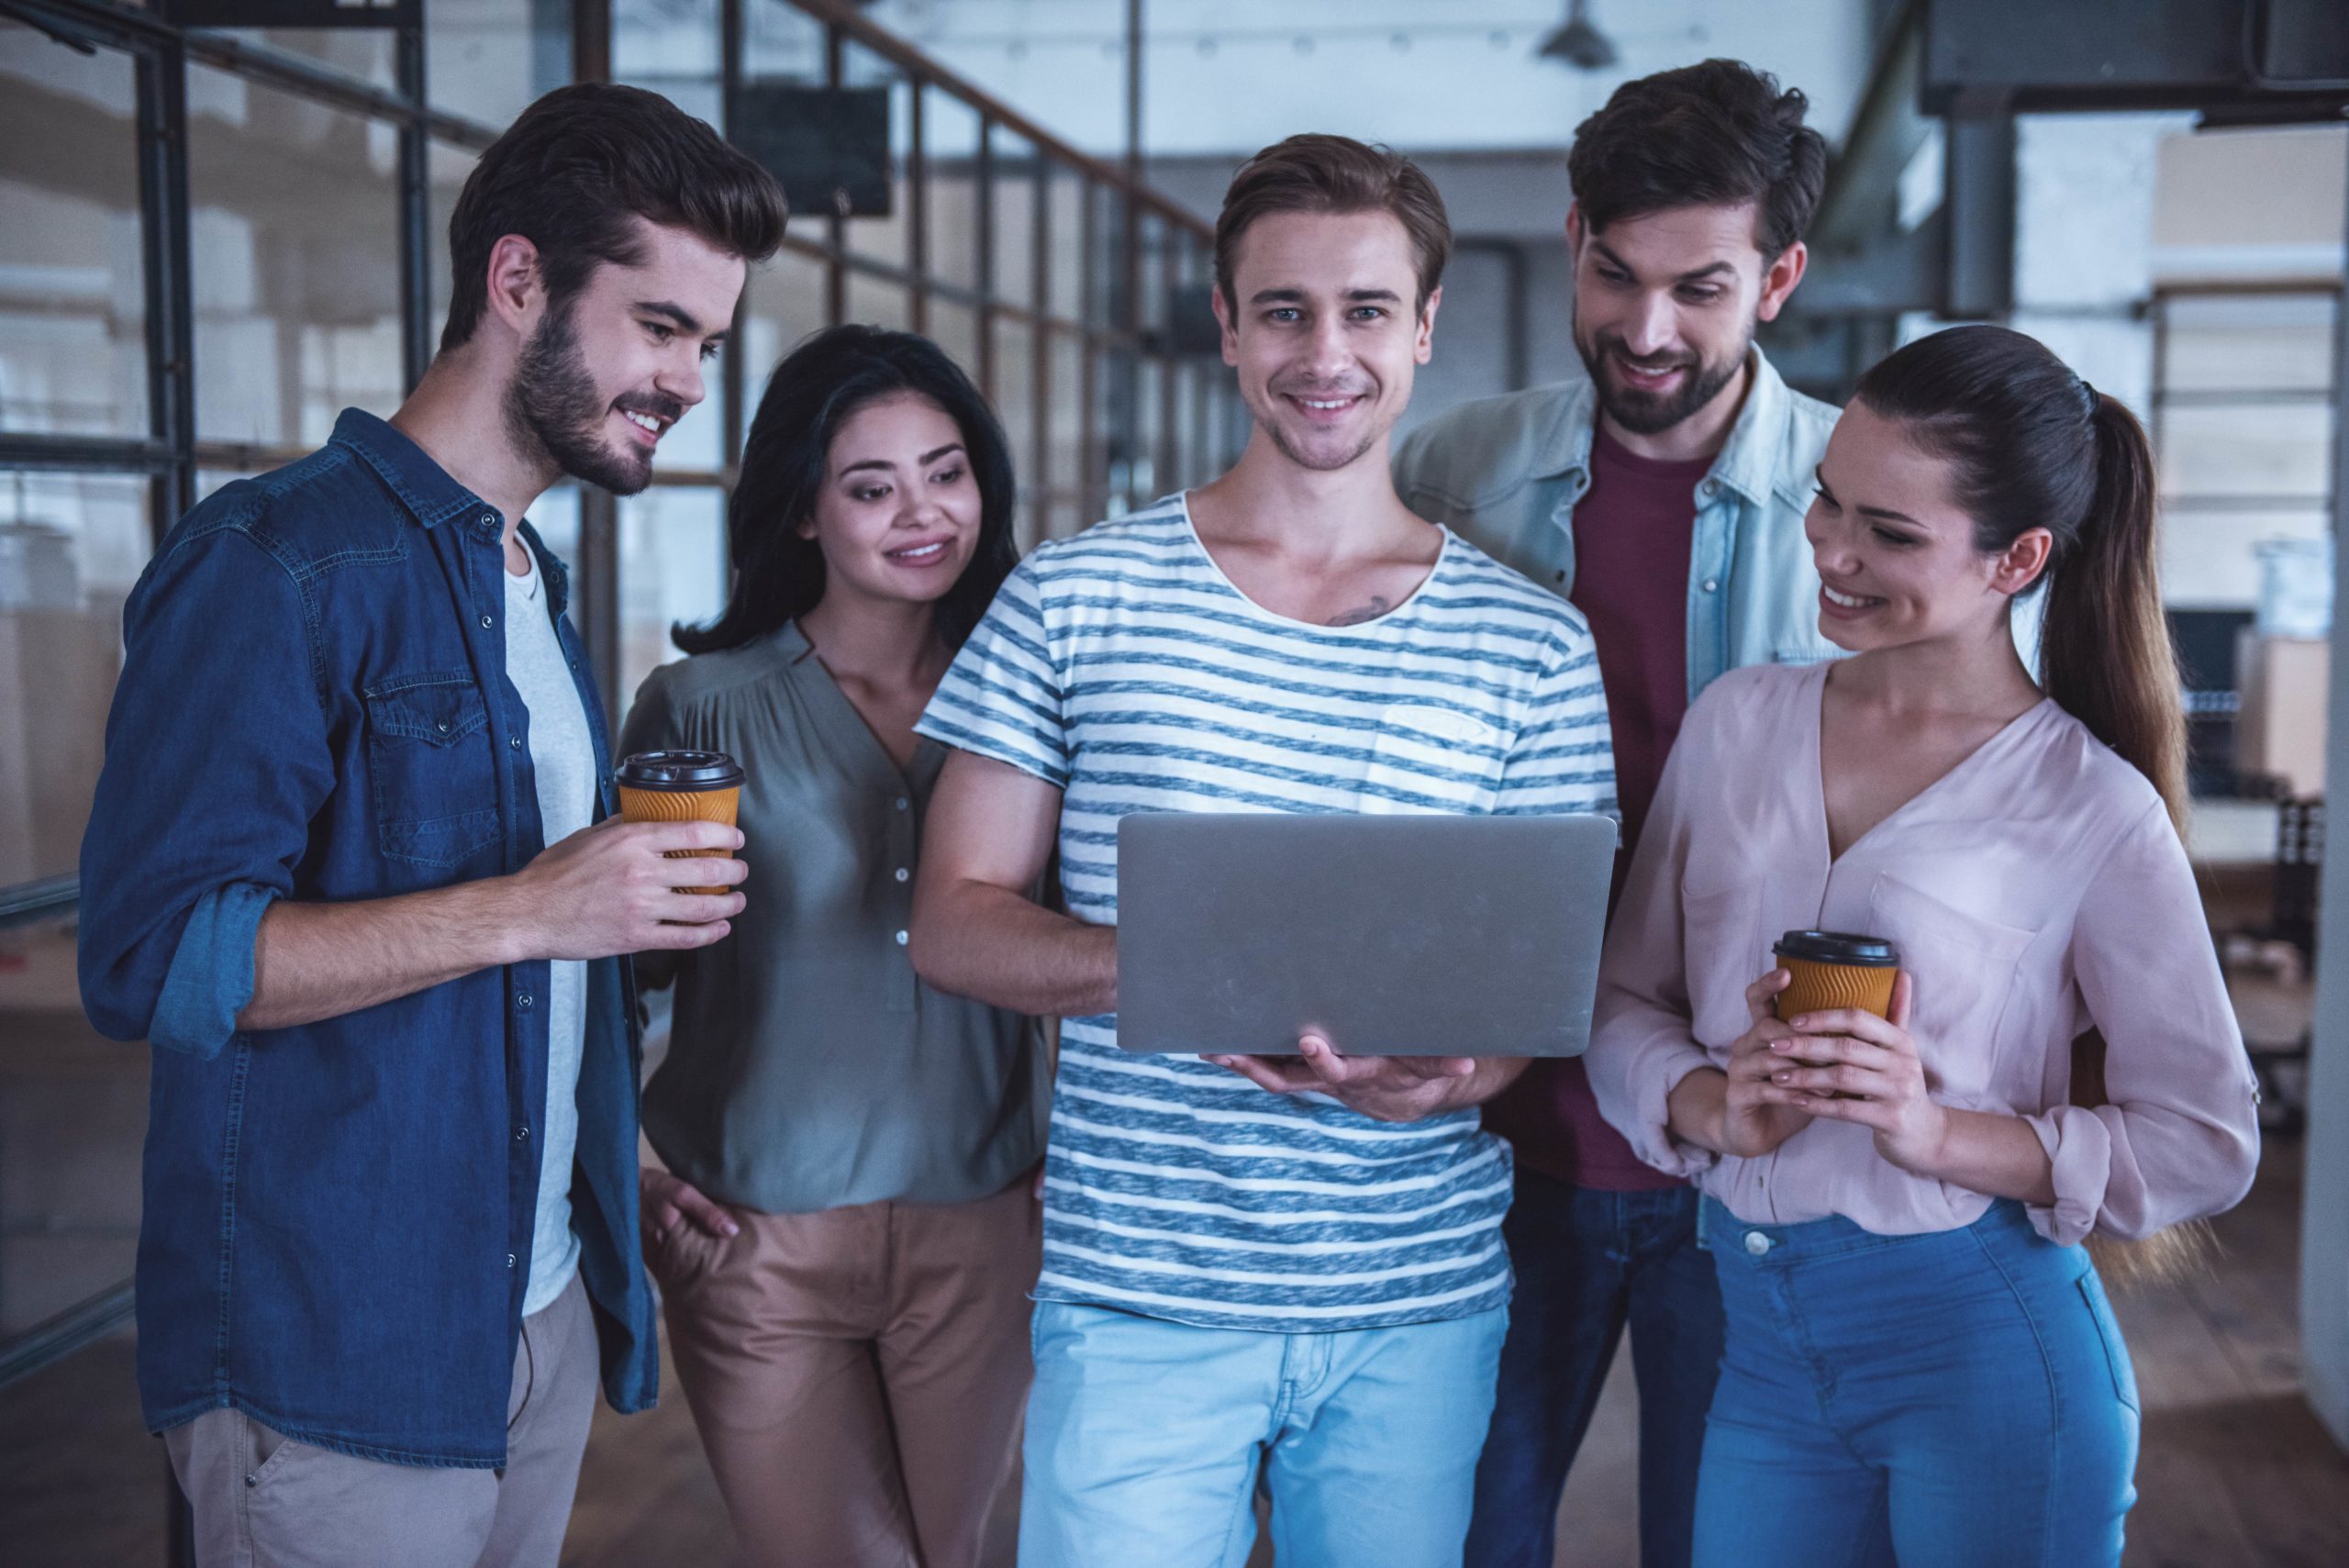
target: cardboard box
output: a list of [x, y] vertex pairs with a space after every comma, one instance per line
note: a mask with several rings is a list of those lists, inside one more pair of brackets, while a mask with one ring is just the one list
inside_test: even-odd
[[2329, 639], [2262, 636], [2246, 629], [2238, 641], [2237, 684], [2242, 697], [2236, 733], [2237, 771], [2244, 775], [2277, 777], [2293, 797], [2324, 794], [2330, 662]]

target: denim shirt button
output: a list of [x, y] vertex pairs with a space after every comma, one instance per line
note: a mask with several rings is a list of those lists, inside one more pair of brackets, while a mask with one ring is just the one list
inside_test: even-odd
[[1743, 1239], [1744, 1249], [1752, 1255], [1758, 1257], [1765, 1255], [1771, 1250], [1773, 1243], [1768, 1236], [1758, 1230], [1749, 1230]]
[[494, 628], [494, 616], [484, 614], [480, 619], [480, 625], [484, 630]]
[[515, 1140], [518, 1142], [527, 1142], [529, 1136], [529, 1129], [526, 1124], [515, 1128]]
[[522, 1010], [529, 1010], [534, 1005], [533, 995], [529, 994], [522, 994], [518, 996], [517, 1003], [518, 1007]]
[[509, 1271], [517, 1267], [517, 1255], [509, 1251], [506, 1256], [506, 1265]]
[[1715, 578], [1706, 578], [1702, 584], [1702, 590], [1709, 595], [1719, 591], [1719, 580]]
[[520, 750], [523, 742], [518, 735], [509, 737], [509, 749]]
[[1720, 489], [1720, 484], [1718, 480], [1708, 478], [1701, 485], [1701, 493], [1708, 497], [1717, 495]]

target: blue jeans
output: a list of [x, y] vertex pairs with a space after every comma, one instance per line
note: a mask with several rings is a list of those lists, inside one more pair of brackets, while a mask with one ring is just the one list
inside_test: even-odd
[[1470, 1568], [1551, 1568], [1562, 1489], [1628, 1323], [1640, 1398], [1639, 1510], [1642, 1568], [1687, 1568], [1699, 1455], [1722, 1342], [1721, 1307], [1712, 1263], [1697, 1244], [1698, 1194], [1690, 1187], [1627, 1192], [1579, 1188], [1520, 1167], [1504, 1232], [1517, 1275], [1508, 1337], [1502, 1351], [1499, 1393], [1476, 1477], [1475, 1512], [1465, 1560]]
[[2081, 1248], [2054, 1246], [2033, 1232], [2019, 1204], [1999, 1202], [1971, 1228], [1910, 1236], [1876, 1236], [1840, 1218], [1790, 1226], [1749, 1226], [1708, 1202], [1703, 1225], [1719, 1270], [1729, 1325], [1722, 1375], [1709, 1425], [1697, 1513], [1696, 1562], [1703, 1568], [2108, 1568], [2120, 1562], [2138, 1440], [2138, 1399], [2129, 1357], [2097, 1275]]
[[1254, 1499], [1260, 1471], [1270, 1487], [1275, 1552], [1283, 1568], [1432, 1568], [1458, 1562], [1469, 1513], [1475, 1457], [1489, 1417], [1506, 1310], [1389, 1329], [1297, 1334], [1201, 1328], [1087, 1306], [1040, 1301], [1032, 1323], [1035, 1376], [1027, 1413], [1019, 1559], [1021, 1568], [1242, 1568], [1255, 1538]]

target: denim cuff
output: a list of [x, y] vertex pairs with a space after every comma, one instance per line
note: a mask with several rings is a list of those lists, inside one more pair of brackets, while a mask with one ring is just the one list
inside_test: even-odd
[[161, 991], [150, 1032], [150, 1043], [205, 1060], [214, 1059], [235, 1032], [236, 1017], [251, 1000], [255, 983], [254, 954], [258, 924], [277, 893], [251, 883], [230, 883], [204, 895], [191, 911]]

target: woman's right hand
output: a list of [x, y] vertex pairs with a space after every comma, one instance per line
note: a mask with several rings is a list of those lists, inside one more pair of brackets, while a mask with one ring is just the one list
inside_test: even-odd
[[1784, 1068], [1787, 1058], [1772, 1050], [1773, 1043], [1795, 1032], [1775, 1015], [1775, 997], [1792, 982], [1789, 972], [1776, 967], [1748, 986], [1745, 994], [1751, 1019], [1749, 1029], [1731, 1044], [1720, 1134], [1722, 1153], [1752, 1159], [1773, 1151], [1812, 1119], [1809, 1113], [1786, 1103], [1782, 1092], [1773, 1095], [1772, 1073]]
[[641, 1222], [651, 1236], [667, 1233], [683, 1219], [689, 1220], [705, 1234], [720, 1239], [737, 1236], [740, 1227], [724, 1208], [687, 1182], [664, 1170], [644, 1166], [640, 1170]]

